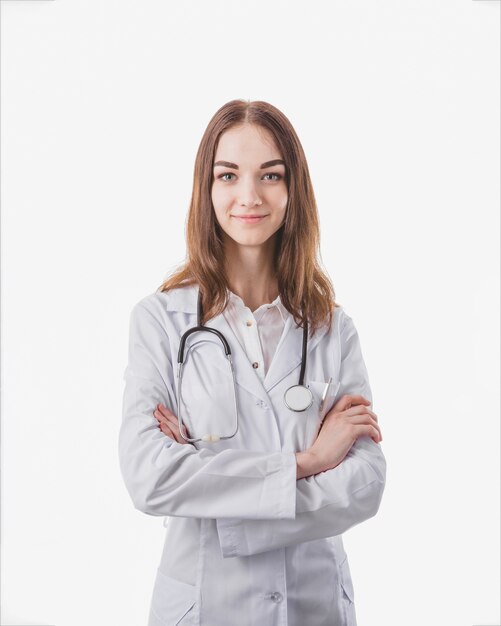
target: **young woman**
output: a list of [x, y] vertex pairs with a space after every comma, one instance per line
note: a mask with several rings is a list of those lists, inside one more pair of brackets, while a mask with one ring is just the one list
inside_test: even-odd
[[385, 486], [386, 462], [379, 444], [382, 439], [358, 336], [352, 319], [335, 300], [332, 285], [317, 263], [319, 232], [317, 209], [304, 151], [288, 119], [270, 103], [233, 100], [219, 109], [206, 128], [196, 157], [192, 198], [187, 221], [187, 261], [154, 293], [143, 298], [132, 309], [119, 448], [121, 472], [135, 507], [146, 514], [170, 517], [152, 596], [148, 626], [356, 626], [354, 592], [341, 533], [377, 514]]

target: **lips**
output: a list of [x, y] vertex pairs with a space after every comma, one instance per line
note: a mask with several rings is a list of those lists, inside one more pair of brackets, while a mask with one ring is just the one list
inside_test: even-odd
[[241, 222], [245, 223], [250, 224], [258, 223], [264, 219], [268, 215], [251, 215], [237, 216], [233, 215], [230, 217], [233, 217]]

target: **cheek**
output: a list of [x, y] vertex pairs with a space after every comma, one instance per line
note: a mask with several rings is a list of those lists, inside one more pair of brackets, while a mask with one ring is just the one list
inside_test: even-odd
[[212, 202], [215, 208], [221, 204], [221, 195], [218, 191], [217, 187], [213, 186], [212, 190], [211, 191], [211, 196]]
[[220, 226], [226, 231], [227, 227], [229, 219], [224, 211], [222, 211], [215, 206], [214, 209], [216, 219]]
[[219, 192], [217, 189], [213, 188], [211, 194], [211, 198], [214, 209], [215, 214], [218, 222], [223, 224], [228, 221], [227, 212], [227, 208], [228, 202], [226, 197], [224, 193]]
[[287, 206], [288, 198], [287, 190], [286, 189], [276, 195], [274, 205], [276, 209], [277, 216], [279, 216], [280, 220], [283, 220], [285, 216]]
[[273, 198], [273, 203], [277, 210], [284, 212], [286, 208], [288, 199], [288, 194], [286, 186], [274, 189]]
[[286, 218], [288, 195], [286, 191], [279, 200], [277, 207], [277, 221], [281, 227], [284, 223]]

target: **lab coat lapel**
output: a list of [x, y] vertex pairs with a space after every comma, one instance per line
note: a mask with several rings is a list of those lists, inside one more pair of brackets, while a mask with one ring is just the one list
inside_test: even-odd
[[[297, 327], [292, 315], [289, 314], [287, 318], [283, 333], [272, 361], [264, 381], [264, 386], [268, 392], [293, 370], [301, 364], [302, 353], [303, 331], [302, 327]], [[326, 328], [323, 327], [315, 333], [314, 337], [308, 339], [306, 365], [305, 371], [304, 384], [308, 386], [310, 360], [312, 351], [326, 333]], [[299, 367], [297, 379], [293, 384], [298, 384], [299, 380]]]
[[[269, 404], [269, 391], [284, 379], [287, 375], [301, 364], [303, 333], [303, 328], [297, 328], [292, 315], [288, 315], [286, 321], [283, 332], [263, 383], [254, 370], [245, 351], [222, 313], [209, 321], [206, 325], [214, 328], [223, 333], [230, 345], [232, 354], [235, 377], [237, 383], [255, 396]], [[308, 340], [305, 376], [304, 383], [308, 385], [309, 375], [309, 359], [313, 350], [325, 334], [327, 329], [323, 327], [315, 333], [314, 337]], [[299, 368], [297, 377], [293, 384], [297, 384], [299, 380]]]

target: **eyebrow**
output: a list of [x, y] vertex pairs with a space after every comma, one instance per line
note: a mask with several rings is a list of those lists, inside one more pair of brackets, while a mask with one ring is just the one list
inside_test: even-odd
[[[214, 163], [213, 167], [220, 166], [231, 168], [238, 170], [240, 168], [237, 164], [226, 161], [221, 160]], [[273, 159], [275, 160], [268, 161], [260, 165], [260, 169], [264, 169], [272, 166], [281, 164], [285, 166], [285, 162], [281, 159]]]

